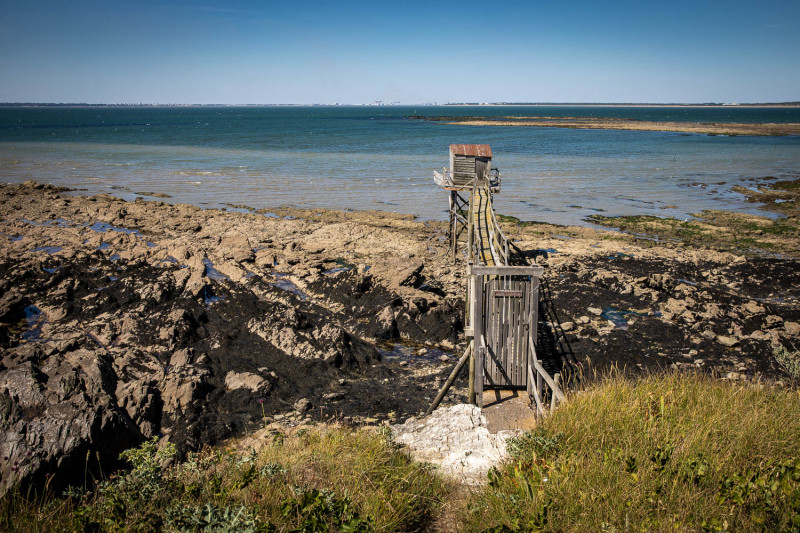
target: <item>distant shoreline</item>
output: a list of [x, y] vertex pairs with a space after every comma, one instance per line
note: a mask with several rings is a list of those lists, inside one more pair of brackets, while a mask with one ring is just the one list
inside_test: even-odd
[[568, 103], [560, 104], [556, 103], [540, 104], [511, 104], [497, 103], [499, 104], [441, 104], [441, 106], [454, 107], [596, 107], [619, 108], [729, 108], [733, 109], [738, 108], [795, 108], [800, 107], [800, 103], [762, 104], [737, 104], [733, 105], [729, 104], [616, 104]]

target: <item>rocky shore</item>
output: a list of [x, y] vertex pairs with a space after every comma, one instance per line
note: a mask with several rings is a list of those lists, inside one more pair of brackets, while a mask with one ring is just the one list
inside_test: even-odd
[[[113, 467], [120, 451], [157, 435], [186, 452], [261, 428], [328, 420], [356, 424], [398, 424], [424, 411], [463, 348], [463, 266], [447, 258], [446, 224], [391, 213], [248, 209], [208, 210], [156, 201], [127, 202], [105, 195], [90, 197], [30, 182], [21, 186], [0, 186], [0, 298], [0, 491], [17, 481], [39, 483], [52, 476], [63, 485]], [[715, 250], [674, 240], [662, 243], [611, 231], [508, 221], [503, 228], [519, 248], [545, 266], [540, 350], [551, 366], [569, 366], [577, 382], [612, 365], [633, 373], [670, 368], [707, 372], [729, 380], [774, 379], [788, 384], [798, 377], [797, 347], [800, 340], [800, 266], [797, 259]], [[463, 378], [444, 402], [449, 405], [466, 400]]]

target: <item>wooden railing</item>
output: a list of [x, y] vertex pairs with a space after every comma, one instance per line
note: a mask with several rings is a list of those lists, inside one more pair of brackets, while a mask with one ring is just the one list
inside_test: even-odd
[[496, 216], [493, 206], [492, 197], [489, 184], [484, 184], [487, 201], [487, 209], [489, 216], [487, 221], [488, 226], [491, 250], [496, 264], [500, 266], [507, 266], [509, 263], [509, 242], [498, 222]]
[[534, 341], [531, 335], [529, 337], [529, 353], [528, 376], [527, 392], [529, 396], [536, 405], [538, 414], [544, 414], [544, 402], [545, 398], [550, 397], [550, 409], [556, 408], [557, 404], [565, 401], [565, 396], [559, 385], [561, 375], [557, 372], [552, 378], [538, 360]]
[[[434, 171], [434, 182], [438, 185], [444, 187], [452, 187], [468, 189], [472, 187], [477, 176], [464, 173], [457, 173], [443, 167], [442, 172]], [[501, 182], [501, 174], [497, 168], [492, 168], [489, 175], [489, 183], [492, 189], [496, 190], [499, 189]]]

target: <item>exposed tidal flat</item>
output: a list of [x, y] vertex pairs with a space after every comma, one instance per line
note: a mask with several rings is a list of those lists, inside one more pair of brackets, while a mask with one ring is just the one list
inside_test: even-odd
[[533, 116], [513, 116], [492, 118], [464, 116], [466, 117], [428, 117], [424, 119], [451, 124], [474, 126], [512, 126], [581, 129], [651, 131], [694, 133], [712, 135], [724, 135], [728, 136], [745, 135], [774, 136], [800, 135], [800, 123], [707, 123], [663, 121], [646, 121], [629, 118], [573, 117]]
[[[799, 404], [795, 385], [800, 373], [800, 272], [794, 232], [766, 231], [771, 223], [792, 224], [795, 181], [751, 183], [747, 193], [764, 205], [778, 206], [784, 219], [759, 218], [755, 242], [719, 238], [695, 239], [694, 232], [619, 232], [502, 218], [505, 234], [545, 268], [543, 300], [555, 313], [544, 313], [539, 330], [562, 343], [541, 343], [542, 352], [573, 376], [568, 403], [507, 446], [507, 460], [475, 487], [415, 461], [388, 439], [425, 409], [463, 349], [463, 266], [447, 257], [446, 224], [388, 212], [309, 209], [200, 208], [189, 204], [82, 194], [36, 183], [0, 187], [0, 316], [2, 437], [0, 475], [6, 495], [0, 503], [2, 528], [21, 531], [102, 529], [201, 530], [214, 524], [244, 531], [330, 530], [553, 531], [618, 529], [771, 531], [789, 528], [797, 516]], [[468, 429], [509, 430], [487, 405], [485, 425], [471, 417]], [[461, 377], [443, 405], [452, 409], [465, 400], [466, 375]], [[28, 499], [28, 488], [50, 489], [49, 497]], [[162, 448], [146, 444], [118, 459], [120, 451], [156, 439]], [[469, 464], [474, 449], [463, 448], [455, 459]], [[108, 478], [117, 466], [133, 466]]]

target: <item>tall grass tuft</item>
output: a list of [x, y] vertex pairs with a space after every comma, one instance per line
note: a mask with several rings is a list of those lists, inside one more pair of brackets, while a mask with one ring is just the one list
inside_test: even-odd
[[800, 531], [800, 395], [795, 391], [754, 384], [731, 383], [700, 376], [678, 373], [632, 380], [613, 376], [570, 398], [533, 431], [510, 443], [511, 458], [490, 473], [489, 486], [473, 496], [463, 517], [465, 530], [485, 531]]

